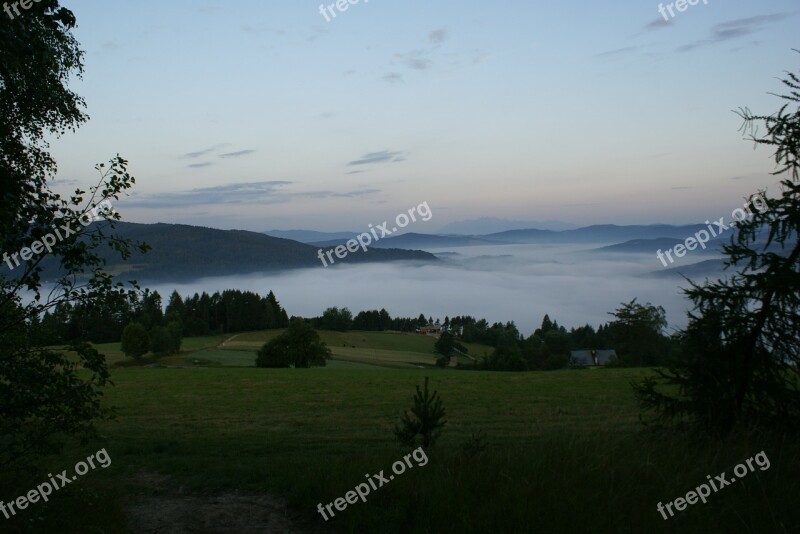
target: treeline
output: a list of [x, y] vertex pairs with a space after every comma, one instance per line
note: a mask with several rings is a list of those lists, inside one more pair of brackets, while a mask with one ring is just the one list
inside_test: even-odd
[[348, 308], [330, 307], [324, 311], [322, 316], [314, 317], [307, 321], [316, 329], [345, 332], [350, 330], [369, 331], [382, 331], [415, 332], [419, 329], [426, 326], [434, 326], [441, 327], [443, 331], [450, 331], [457, 332], [461, 340], [465, 342], [497, 346], [507, 339], [518, 339], [520, 335], [513, 322], [489, 324], [485, 319], [479, 319], [469, 316], [457, 316], [451, 319], [447, 315], [442, 322], [440, 318], [427, 317], [422, 313], [417, 317], [402, 317], [392, 318], [387, 309], [361, 311], [354, 317]]
[[[415, 332], [424, 327], [440, 327], [444, 338], [451, 337], [453, 342], [439, 344], [456, 348], [439, 363], [446, 365], [448, 359], [467, 351], [461, 343], [481, 344], [492, 348], [491, 354], [473, 355], [473, 363], [460, 368], [513, 371], [559, 369], [570, 365], [570, 351], [615, 349], [617, 357], [607, 365], [628, 366], [650, 366], [666, 364], [678, 343], [663, 333], [667, 325], [664, 309], [650, 304], [640, 305], [634, 300], [613, 312], [614, 320], [595, 329], [589, 324], [568, 330], [546, 315], [540, 326], [528, 338], [520, 333], [514, 322], [493, 323], [467, 315], [433, 319], [422, 313], [417, 317], [392, 317], [386, 309], [361, 311], [354, 316], [348, 308], [328, 307], [321, 316], [305, 319], [315, 329], [346, 332], [350, 330]], [[201, 336], [283, 328], [289, 326], [289, 316], [271, 290], [265, 297], [249, 291], [229, 290], [212, 293], [197, 293], [184, 299], [174, 290], [164, 308], [160, 294], [146, 290], [139, 295], [113, 294], [102, 300], [76, 304], [61, 304], [31, 322], [35, 341], [45, 346], [81, 341], [100, 343], [126, 341], [125, 354], [143, 354], [149, 350], [160, 355], [178, 352], [182, 336]]]
[[[605, 365], [623, 367], [659, 366], [668, 363], [678, 349], [678, 341], [664, 334], [667, 324], [664, 308], [650, 304], [638, 304], [635, 299], [611, 313], [616, 319], [596, 328], [586, 325], [568, 330], [546, 315], [541, 324], [529, 337], [525, 338], [517, 333], [516, 340], [512, 322], [506, 327], [507, 335], [499, 337], [493, 353], [478, 359], [471, 365], [461, 366], [461, 368], [504, 371], [551, 370], [578, 365], [569, 357], [572, 350], [615, 350], [616, 356]], [[467, 341], [456, 334], [457, 338]]]
[[369, 331], [384, 331], [389, 330], [403, 332], [414, 332], [420, 327], [428, 324], [429, 320], [421, 314], [419, 318], [392, 318], [386, 309], [361, 311], [354, 318], [349, 308], [330, 307], [325, 310], [321, 316], [311, 318], [307, 321], [316, 329], [337, 331], [344, 332], [352, 330]]
[[158, 327], [167, 327], [173, 323], [179, 325], [170, 327], [172, 332], [179, 332], [181, 336], [199, 336], [288, 327], [289, 319], [287, 313], [277, 300], [273, 292], [264, 297], [250, 291], [227, 290], [209, 295], [205, 292], [188, 297], [184, 300], [176, 291], [171, 294], [165, 310], [159, 293], [146, 290], [141, 294], [128, 298], [124, 295], [114, 294], [107, 298], [79, 304], [60, 304], [40, 318], [35, 318], [31, 321], [36, 342], [46, 346], [72, 342], [77, 340], [98, 343], [117, 342], [121, 340], [124, 329], [132, 323], [140, 324], [147, 333]]
[[184, 335], [195, 336], [281, 328], [288, 327], [289, 319], [286, 311], [280, 304], [271, 290], [265, 298], [250, 291], [226, 290], [221, 293], [217, 292], [211, 295], [207, 293], [196, 294], [184, 300], [174, 291], [166, 308], [166, 314], [174, 313], [181, 321], [184, 327]]
[[166, 326], [160, 294], [146, 290], [141, 295], [134, 292], [130, 294], [111, 293], [102, 298], [97, 298], [77, 303], [64, 302], [45, 312], [41, 318], [34, 316], [31, 320], [31, 332], [34, 342], [43, 346], [62, 344], [77, 341], [86, 341], [97, 343], [120, 342], [124, 328], [131, 323], [138, 323], [150, 330], [157, 326]]
[[[560, 369], [571, 365], [570, 354], [572, 350], [615, 350], [617, 356], [606, 365], [627, 367], [664, 365], [677, 350], [678, 341], [664, 334], [667, 324], [664, 308], [649, 303], [640, 305], [635, 299], [611, 313], [614, 320], [595, 328], [589, 324], [568, 330], [546, 315], [540, 326], [527, 338], [520, 333], [514, 322], [493, 323], [470, 316], [445, 317], [443, 321], [420, 314], [418, 318], [392, 318], [386, 309], [361, 311], [354, 317], [348, 308], [329, 307], [321, 316], [307, 320], [313, 327], [323, 330], [345, 331], [352, 330], [413, 332], [424, 326], [440, 326], [444, 336], [452, 336], [454, 342], [482, 344], [494, 348], [491, 354], [477, 355], [474, 363], [461, 368], [514, 371]], [[454, 357], [455, 353], [444, 356]]]

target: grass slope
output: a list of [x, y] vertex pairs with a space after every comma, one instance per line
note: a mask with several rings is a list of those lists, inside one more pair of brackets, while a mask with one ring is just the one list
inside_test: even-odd
[[[348, 332], [319, 331], [320, 337], [332, 350], [334, 360], [399, 368], [410, 368], [435, 365], [436, 357], [433, 351], [436, 338], [413, 333], [352, 331]], [[250, 350], [255, 352], [267, 341], [279, 335], [284, 330], [271, 330], [238, 334], [224, 346], [226, 350]], [[490, 354], [493, 348], [477, 344], [465, 344], [472, 356], [479, 357], [485, 354]]]
[[[124, 508], [136, 495], [158, 492], [141, 481], [157, 475], [173, 479], [185, 494], [206, 495], [209, 500], [221, 492], [269, 493], [289, 499], [295, 515], [331, 532], [789, 532], [800, 523], [796, 498], [800, 484], [800, 455], [792, 440], [740, 437], [716, 444], [692, 444], [682, 436], [643, 433], [628, 383], [650, 371], [614, 369], [528, 373], [455, 372], [447, 370], [337, 369], [280, 370], [221, 368], [175, 369], [117, 369], [105, 402], [117, 407], [117, 420], [101, 424], [104, 445], [114, 462], [107, 470], [94, 471], [25, 518], [36, 517], [38, 531], [123, 532]], [[390, 472], [391, 465], [403, 455], [389, 431], [403, 409], [410, 407], [413, 390], [426, 373], [444, 400], [449, 422], [426, 467], [416, 466], [326, 523], [315, 511], [317, 502], [330, 503], [364, 480], [364, 473]], [[756, 471], [665, 522], [656, 511], [656, 504], [681, 497], [711, 476], [727, 470], [764, 449], [772, 464], [768, 471]], [[471, 432], [484, 430], [491, 446], [471, 460], [460, 451]], [[90, 444], [52, 461], [53, 471], [68, 467], [63, 458], [81, 458], [101, 445]], [[44, 475], [35, 474], [13, 486], [26, 491]], [[21, 494], [6, 488], [4, 498]], [[16, 519], [3, 526], [16, 527], [22, 524]]]

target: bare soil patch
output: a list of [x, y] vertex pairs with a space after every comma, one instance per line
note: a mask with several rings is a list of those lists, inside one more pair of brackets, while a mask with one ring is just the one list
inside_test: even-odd
[[281, 499], [267, 495], [227, 492], [211, 495], [189, 494], [165, 476], [151, 473], [139, 473], [134, 479], [134, 483], [150, 494], [143, 493], [133, 497], [126, 509], [129, 527], [132, 532], [146, 534], [212, 534], [285, 533], [297, 534], [325, 532], [321, 525], [310, 523], [289, 510]]

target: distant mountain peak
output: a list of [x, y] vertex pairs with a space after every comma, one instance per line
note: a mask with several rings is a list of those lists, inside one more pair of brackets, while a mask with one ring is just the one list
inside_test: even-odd
[[568, 230], [576, 228], [576, 225], [563, 222], [550, 220], [546, 221], [531, 221], [515, 220], [492, 217], [482, 217], [478, 218], [452, 222], [446, 225], [439, 230], [439, 234], [481, 235], [497, 233], [510, 230], [527, 229], [538, 229], [556, 231]]

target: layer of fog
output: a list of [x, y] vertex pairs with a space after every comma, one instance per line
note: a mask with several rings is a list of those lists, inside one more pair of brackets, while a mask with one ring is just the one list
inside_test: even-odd
[[418, 317], [420, 313], [444, 320], [445, 316], [470, 315], [493, 322], [514, 321], [524, 335], [528, 335], [538, 326], [546, 313], [568, 328], [589, 323], [595, 327], [612, 319], [608, 313], [636, 297], [640, 303], [650, 302], [665, 307], [670, 330], [684, 326], [690, 303], [679, 289], [688, 285], [684, 279], [651, 277], [646, 274], [664, 269], [654, 254], [616, 254], [589, 252], [587, 246], [537, 245], [504, 245], [430, 251], [443, 258], [438, 264], [396, 263], [322, 267], [272, 274], [209, 278], [183, 284], [165, 283], [147, 284], [159, 291], [165, 303], [174, 288], [183, 296], [196, 292], [230, 289], [250, 290], [263, 295], [272, 290], [290, 315], [317, 316], [330, 306], [348, 307], [354, 314], [362, 310], [386, 308], [392, 316]]

